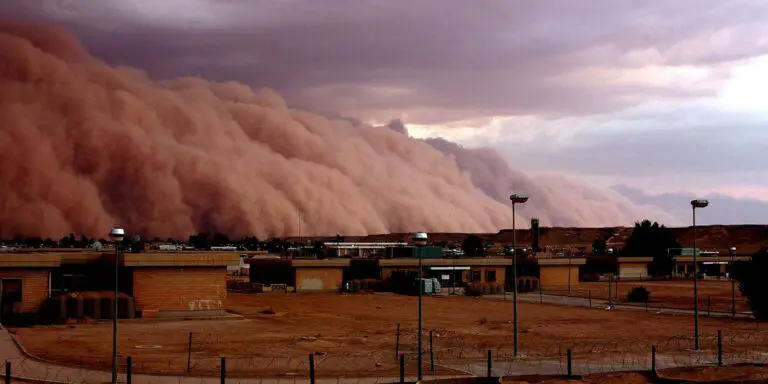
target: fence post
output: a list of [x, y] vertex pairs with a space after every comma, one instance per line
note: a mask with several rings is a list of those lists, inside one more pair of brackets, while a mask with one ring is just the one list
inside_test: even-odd
[[487, 376], [488, 378], [492, 377], [492, 352], [490, 348], [487, 353]]
[[572, 373], [572, 350], [569, 348], [567, 351], [567, 377], [570, 378], [573, 376]]
[[6, 359], [5, 370], [5, 384], [10, 384], [12, 375], [11, 374], [11, 362], [7, 360]]
[[540, 304], [544, 303], [543, 302], [543, 296], [541, 283], [539, 283], [539, 288], [540, 300]]
[[404, 383], [405, 381], [405, 356], [404, 354], [400, 354], [400, 383]]
[[733, 280], [732, 281], [732, 318], [735, 318], [736, 314], [736, 308], [735, 297], [736, 299], [735, 292], [735, 284]]
[[310, 384], [315, 384], [315, 370], [314, 357], [314, 353], [310, 353], [309, 356], [309, 368]]
[[718, 366], [722, 366], [723, 364], [723, 353], [722, 334], [722, 330], [718, 330]]
[[707, 298], [708, 300], [707, 311], [707, 315], [708, 317], [711, 316], [711, 297], [709, 294]]
[[649, 298], [646, 298], [645, 303], [645, 312], [648, 312], [648, 304]]
[[189, 332], [188, 343], [188, 357], [187, 368], [187, 372], [190, 372], [191, 366], [191, 358], [192, 338], [192, 332]]
[[225, 357], [221, 357], [220, 360], [220, 382], [221, 384], [225, 384], [226, 372], [226, 364]]
[[591, 290], [588, 291], [589, 299], [589, 308], [592, 308], [592, 301], [591, 294]]
[[652, 354], [651, 371], [655, 373], [656, 371], [656, 344], [652, 345]]
[[396, 337], [396, 347], [395, 356], [397, 360], [399, 353], [399, 348], [400, 330], [400, 325], [398, 322], [397, 326]]
[[612, 304], [612, 275], [609, 275], [608, 282], [608, 300], [609, 308]]
[[131, 384], [132, 380], [132, 360], [131, 356], [127, 356], [126, 359], [126, 384]]
[[434, 358], [433, 339], [433, 332], [434, 331], [430, 330], [429, 335], [430, 359], [430, 367], [432, 372], [436, 371], [435, 370]]

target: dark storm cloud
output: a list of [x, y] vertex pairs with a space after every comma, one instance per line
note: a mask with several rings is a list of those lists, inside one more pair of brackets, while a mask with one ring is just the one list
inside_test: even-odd
[[767, 51], [766, 44], [755, 38], [768, 14], [762, 1], [626, 1], [606, 0], [583, 2], [539, 1], [349, 1], [205, 1], [59, 2], [41, 0], [1, 4], [0, 12], [7, 17], [60, 22], [72, 28], [95, 54], [111, 63], [143, 67], [156, 77], [199, 75], [218, 80], [234, 79], [277, 89], [294, 104], [325, 112], [378, 118], [405, 117], [411, 123], [432, 123], [493, 115], [530, 114], [554, 115], [596, 113], [658, 97], [684, 98], [711, 95], [712, 89], [676, 89], [672, 87], [606, 83], [599, 75], [571, 84], [559, 79], [589, 67], [633, 68], [649, 64], [646, 58], [633, 56], [634, 52], [651, 52], [662, 65], [714, 65]]

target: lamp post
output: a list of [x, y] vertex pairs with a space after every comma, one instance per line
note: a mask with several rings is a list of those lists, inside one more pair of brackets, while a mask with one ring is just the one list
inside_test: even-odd
[[114, 303], [113, 330], [113, 342], [112, 365], [112, 377], [111, 383], [116, 384], [117, 382], [118, 371], [117, 364], [117, 335], [118, 303], [118, 277], [119, 255], [119, 245], [125, 236], [125, 231], [121, 228], [115, 227], [110, 230], [109, 236], [113, 241], [115, 246], [114, 273], [114, 293], [113, 297]]
[[735, 288], [734, 265], [734, 255], [736, 251], [736, 247], [731, 246], [729, 250], [731, 258], [729, 272], [729, 276], [732, 284], [732, 314], [735, 318], [736, 309], [735, 302]]
[[709, 204], [708, 200], [702, 199], [695, 199], [690, 202], [692, 209], [693, 251], [693, 260], [694, 282], [694, 315], [695, 349], [699, 351], [699, 328], [698, 309], [699, 305], [698, 300], [698, 277], [697, 256], [698, 252], [696, 246], [696, 208], [706, 208]]
[[[615, 260], [616, 264], [616, 270], [614, 274], [615, 276], [614, 293], [613, 297], [619, 298], [618, 297], [618, 288], [620, 269], [620, 265], [618, 259], [618, 255]], [[610, 256], [613, 256], [615, 251], [613, 248], [609, 248], [608, 247], [607, 252]], [[609, 291], [609, 297], [611, 293]]]
[[417, 360], [418, 366], [417, 370], [418, 382], [423, 379], [422, 333], [422, 307], [423, 285], [422, 277], [423, 269], [423, 252], [422, 247], [426, 245], [428, 238], [427, 232], [417, 232], [413, 234], [412, 240], [414, 245], [418, 247], [418, 283], [419, 287], [418, 302], [418, 328], [417, 332], [418, 342], [418, 347]]
[[515, 207], [516, 204], [522, 204], [528, 201], [529, 197], [524, 194], [512, 194], [509, 196], [512, 206], [513, 242], [512, 246], [513, 250], [513, 278], [512, 282], [513, 288], [513, 294], [514, 338], [514, 357], [518, 357], [519, 353], [518, 324], [517, 306], [518, 300], [517, 271], [517, 266], [516, 259], [517, 261], [516, 244], [516, 230]]

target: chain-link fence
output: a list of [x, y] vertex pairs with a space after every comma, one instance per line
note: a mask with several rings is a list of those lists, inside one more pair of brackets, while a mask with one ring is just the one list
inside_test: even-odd
[[[424, 377], [465, 377], [490, 375], [495, 376], [557, 375], [581, 375], [597, 373], [658, 370], [684, 367], [713, 366], [745, 363], [768, 364], [768, 329], [732, 330], [699, 336], [699, 348], [692, 337], [676, 337], [657, 342], [596, 342], [586, 341], [543, 344], [530, 341], [520, 344], [519, 355], [515, 356], [510, 338], [486, 338], [445, 329], [423, 329], [422, 336], [422, 370]], [[143, 382], [174, 381], [214, 382], [223, 378], [232, 381], [305, 382], [313, 378], [322, 381], [383, 383], [414, 379], [418, 373], [418, 334], [415, 329], [398, 328], [393, 333], [393, 349], [385, 351], [327, 354], [320, 352], [303, 355], [286, 355], [287, 351], [274, 351], [260, 355], [232, 355], [217, 357], [188, 354], [184, 359], [168, 360], [133, 359], [122, 355], [118, 360], [120, 381]], [[111, 381], [111, 364], [84, 359], [81, 366], [71, 365], [67, 366], [25, 357], [9, 357], [6, 367], [13, 377], [49, 382], [95, 383]], [[215, 342], [216, 338], [210, 337], [199, 342]]]

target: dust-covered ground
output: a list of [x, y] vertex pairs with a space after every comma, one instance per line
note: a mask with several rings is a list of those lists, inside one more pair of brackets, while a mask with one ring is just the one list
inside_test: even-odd
[[[610, 284], [612, 297], [615, 302], [625, 304], [633, 304], [626, 301], [628, 294], [633, 287], [642, 286], [648, 289], [650, 293], [649, 306], [655, 307], [681, 309], [693, 309], [693, 281], [685, 280], [674, 280], [670, 281], [623, 281], [618, 284], [618, 290], [614, 283]], [[735, 303], [737, 313], [749, 312], [749, 308], [746, 298], [742, 296], [737, 283], [733, 286], [729, 280], [700, 280], [698, 284], [699, 298], [699, 308], [703, 315], [709, 310], [713, 312], [724, 312], [731, 313], [733, 301]], [[570, 296], [608, 300], [609, 282], [582, 282], [577, 286], [571, 286]], [[569, 295], [567, 287], [546, 288], [543, 293], [562, 295]], [[634, 303], [638, 305], [644, 305], [644, 303]]]
[[[397, 352], [406, 353], [406, 372], [415, 372], [417, 298], [388, 294], [341, 295], [330, 293], [295, 294], [229, 294], [227, 306], [243, 318], [220, 320], [171, 321], [165, 320], [121, 320], [119, 327], [119, 353], [123, 364], [127, 355], [132, 357], [135, 372], [162, 372], [186, 374], [189, 356], [189, 375], [217, 375], [220, 356], [227, 357], [227, 373], [233, 376], [254, 376], [307, 375], [309, 354], [314, 356], [317, 376], [396, 376], [398, 372]], [[620, 368], [619, 361], [631, 366], [636, 356], [649, 356], [651, 344], [656, 344], [660, 355], [684, 354], [692, 348], [693, 317], [519, 303], [520, 351], [529, 359], [550, 358], [561, 361], [567, 349], [571, 348], [576, 362], [610, 361], [610, 368]], [[511, 357], [513, 342], [513, 302], [487, 298], [445, 296], [423, 298], [425, 365], [430, 366], [429, 329], [432, 335], [436, 374], [458, 373], [473, 364], [482, 364], [491, 348], [495, 361]], [[63, 363], [108, 369], [111, 363], [111, 322], [42, 326], [15, 329], [19, 340], [31, 353], [43, 358]], [[716, 348], [715, 336], [719, 328], [726, 335], [761, 335], [758, 323], [746, 320], [701, 318], [702, 348]], [[754, 349], [764, 343], [761, 338], [742, 339], [731, 337], [726, 345], [729, 350]], [[399, 347], [395, 336], [400, 324]], [[531, 368], [547, 370], [547, 364]], [[192, 352], [188, 357], [190, 332]]]

